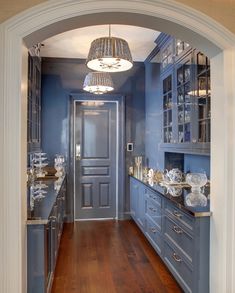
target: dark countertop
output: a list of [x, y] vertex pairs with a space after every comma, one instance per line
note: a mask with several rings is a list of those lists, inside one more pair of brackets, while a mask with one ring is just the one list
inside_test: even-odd
[[[47, 185], [47, 188], [42, 188], [48, 193], [46, 193], [44, 198], [40, 199], [36, 199], [34, 202], [34, 208], [31, 212], [30, 207], [28, 203], [28, 215], [27, 224], [45, 224], [47, 223], [54, 204], [58, 195], [58, 194], [65, 179], [65, 177], [63, 177], [61, 181], [54, 179], [43, 180], [42, 183]], [[57, 182], [58, 186], [58, 190], [55, 190], [55, 182]], [[30, 194], [30, 186], [28, 189], [28, 193]], [[29, 194], [28, 199], [30, 199], [30, 195]]]
[[210, 202], [209, 198], [210, 190], [209, 186], [206, 186], [202, 188], [202, 193], [206, 196], [207, 200], [207, 205], [205, 206], [194, 206], [194, 207], [187, 205], [186, 199], [187, 195], [191, 192], [191, 188], [189, 187], [182, 187], [182, 191], [180, 195], [176, 196], [177, 195], [173, 196], [169, 193], [169, 189], [170, 188], [174, 187], [173, 186], [169, 186], [169, 188], [165, 186], [160, 185], [159, 183], [151, 182], [149, 180], [136, 178], [135, 176], [130, 175], [130, 178], [131, 177], [147, 186], [149, 188], [159, 193], [164, 197], [171, 201], [174, 204], [180, 209], [190, 215], [196, 217], [206, 217], [211, 216], [210, 206]]

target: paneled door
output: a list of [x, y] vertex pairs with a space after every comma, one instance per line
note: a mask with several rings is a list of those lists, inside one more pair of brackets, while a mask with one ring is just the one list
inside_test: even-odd
[[117, 151], [116, 147], [117, 141], [117, 102], [91, 101], [75, 101], [75, 108], [74, 133], [75, 177], [75, 219], [87, 219], [112, 218], [116, 218], [116, 174], [117, 160], [116, 155]]

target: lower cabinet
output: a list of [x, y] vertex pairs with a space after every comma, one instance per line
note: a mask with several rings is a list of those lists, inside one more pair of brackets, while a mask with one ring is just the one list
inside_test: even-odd
[[[151, 189], [137, 179], [130, 177], [130, 191], [131, 215], [134, 220], [141, 229], [155, 250], [162, 259], [177, 281], [183, 290], [188, 293], [209, 293], [209, 251], [210, 217], [195, 217], [190, 215], [179, 209], [176, 205], [159, 193]], [[144, 221], [143, 225], [139, 224]]]
[[65, 179], [60, 190], [52, 208], [49, 218], [44, 220], [33, 220], [28, 223], [27, 228], [27, 293], [49, 293], [51, 289], [53, 278], [59, 247], [60, 240], [63, 228], [64, 219], [65, 213], [65, 196], [66, 190]]

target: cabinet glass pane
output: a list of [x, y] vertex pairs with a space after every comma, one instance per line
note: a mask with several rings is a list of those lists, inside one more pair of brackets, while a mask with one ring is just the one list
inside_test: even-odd
[[206, 142], [206, 121], [204, 120], [205, 121], [200, 121], [199, 124], [199, 142]]
[[181, 54], [183, 52], [184, 48], [184, 42], [179, 39], [177, 39], [176, 42], [176, 54], [177, 56]]
[[178, 87], [177, 92], [177, 101], [178, 105], [183, 104], [184, 103], [183, 88], [184, 87]]
[[184, 89], [184, 96], [185, 102], [186, 104], [190, 104], [191, 102], [191, 95], [189, 94], [191, 91], [190, 83], [189, 82], [185, 84]]
[[168, 132], [167, 128], [164, 128], [164, 142], [167, 143], [168, 141]]
[[172, 123], [172, 112], [170, 109], [168, 112], [168, 125], [170, 125], [171, 127]]
[[203, 74], [198, 77], [198, 88], [197, 93], [198, 97], [204, 96], [207, 95], [208, 91], [207, 93], [207, 78], [206, 73]]
[[186, 64], [184, 67], [184, 80], [185, 82], [189, 82], [190, 80], [190, 65]]
[[185, 105], [185, 120], [184, 118], [185, 123], [186, 123], [190, 122], [191, 112], [191, 106], [189, 105]]
[[170, 143], [174, 141], [173, 140], [172, 137], [173, 139], [172, 133], [172, 129], [170, 126], [168, 129], [168, 138]]
[[199, 98], [198, 101], [198, 114], [199, 118], [198, 116], [199, 119], [203, 119], [207, 118], [207, 105], [206, 100], [208, 99], [204, 98]]
[[168, 108], [168, 98], [166, 94], [163, 98], [163, 106], [164, 110], [167, 110]]
[[207, 59], [205, 55], [201, 53], [198, 53], [197, 56], [197, 65], [198, 63], [197, 67], [198, 73], [199, 75], [202, 71], [206, 70], [207, 66]]
[[184, 140], [184, 134], [183, 125], [179, 125], [178, 132], [178, 140], [179, 142], [183, 142]]
[[184, 82], [183, 71], [183, 67], [180, 67], [177, 71], [177, 84], [180, 85]]
[[185, 106], [181, 105], [179, 106], [178, 107], [178, 123], [181, 124], [184, 122], [184, 107]]
[[168, 109], [172, 109], [172, 95], [170, 92], [168, 95]]
[[188, 123], [186, 124], [185, 125], [184, 138], [185, 142], [190, 142], [191, 138], [190, 123]]
[[164, 111], [164, 126], [167, 126], [168, 122], [167, 115], [167, 111]]

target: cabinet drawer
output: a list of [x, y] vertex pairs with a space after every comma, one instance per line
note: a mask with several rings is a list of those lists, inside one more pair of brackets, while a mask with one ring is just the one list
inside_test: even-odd
[[191, 263], [193, 259], [193, 257], [194, 243], [193, 238], [190, 234], [186, 232], [183, 228], [178, 225], [170, 218], [166, 216], [165, 218], [164, 225], [164, 234], [166, 238], [166, 240], [171, 241], [185, 256]]
[[161, 254], [162, 248], [162, 235], [160, 231], [156, 225], [156, 224], [151, 221], [148, 217], [145, 218], [146, 232], [146, 236], [154, 248], [158, 253], [159, 254]]
[[181, 285], [184, 291], [185, 292], [190, 293], [192, 292], [193, 280], [193, 271], [191, 267], [186, 263], [182, 257], [179, 252], [175, 251], [167, 242], [164, 242], [164, 260], [170, 270], [175, 277]]
[[145, 193], [148, 198], [155, 202], [158, 206], [162, 207], [162, 197], [156, 193], [147, 188], [145, 188]]
[[162, 228], [162, 211], [159, 205], [154, 202], [148, 198], [146, 201], [146, 209], [145, 213], [151, 218], [158, 227], [160, 231]]
[[179, 209], [168, 201], [169, 200], [165, 200], [165, 211], [168, 216], [174, 219], [174, 221], [180, 225], [182, 224], [186, 229], [192, 233], [194, 229], [194, 218], [187, 215], [181, 210]]

